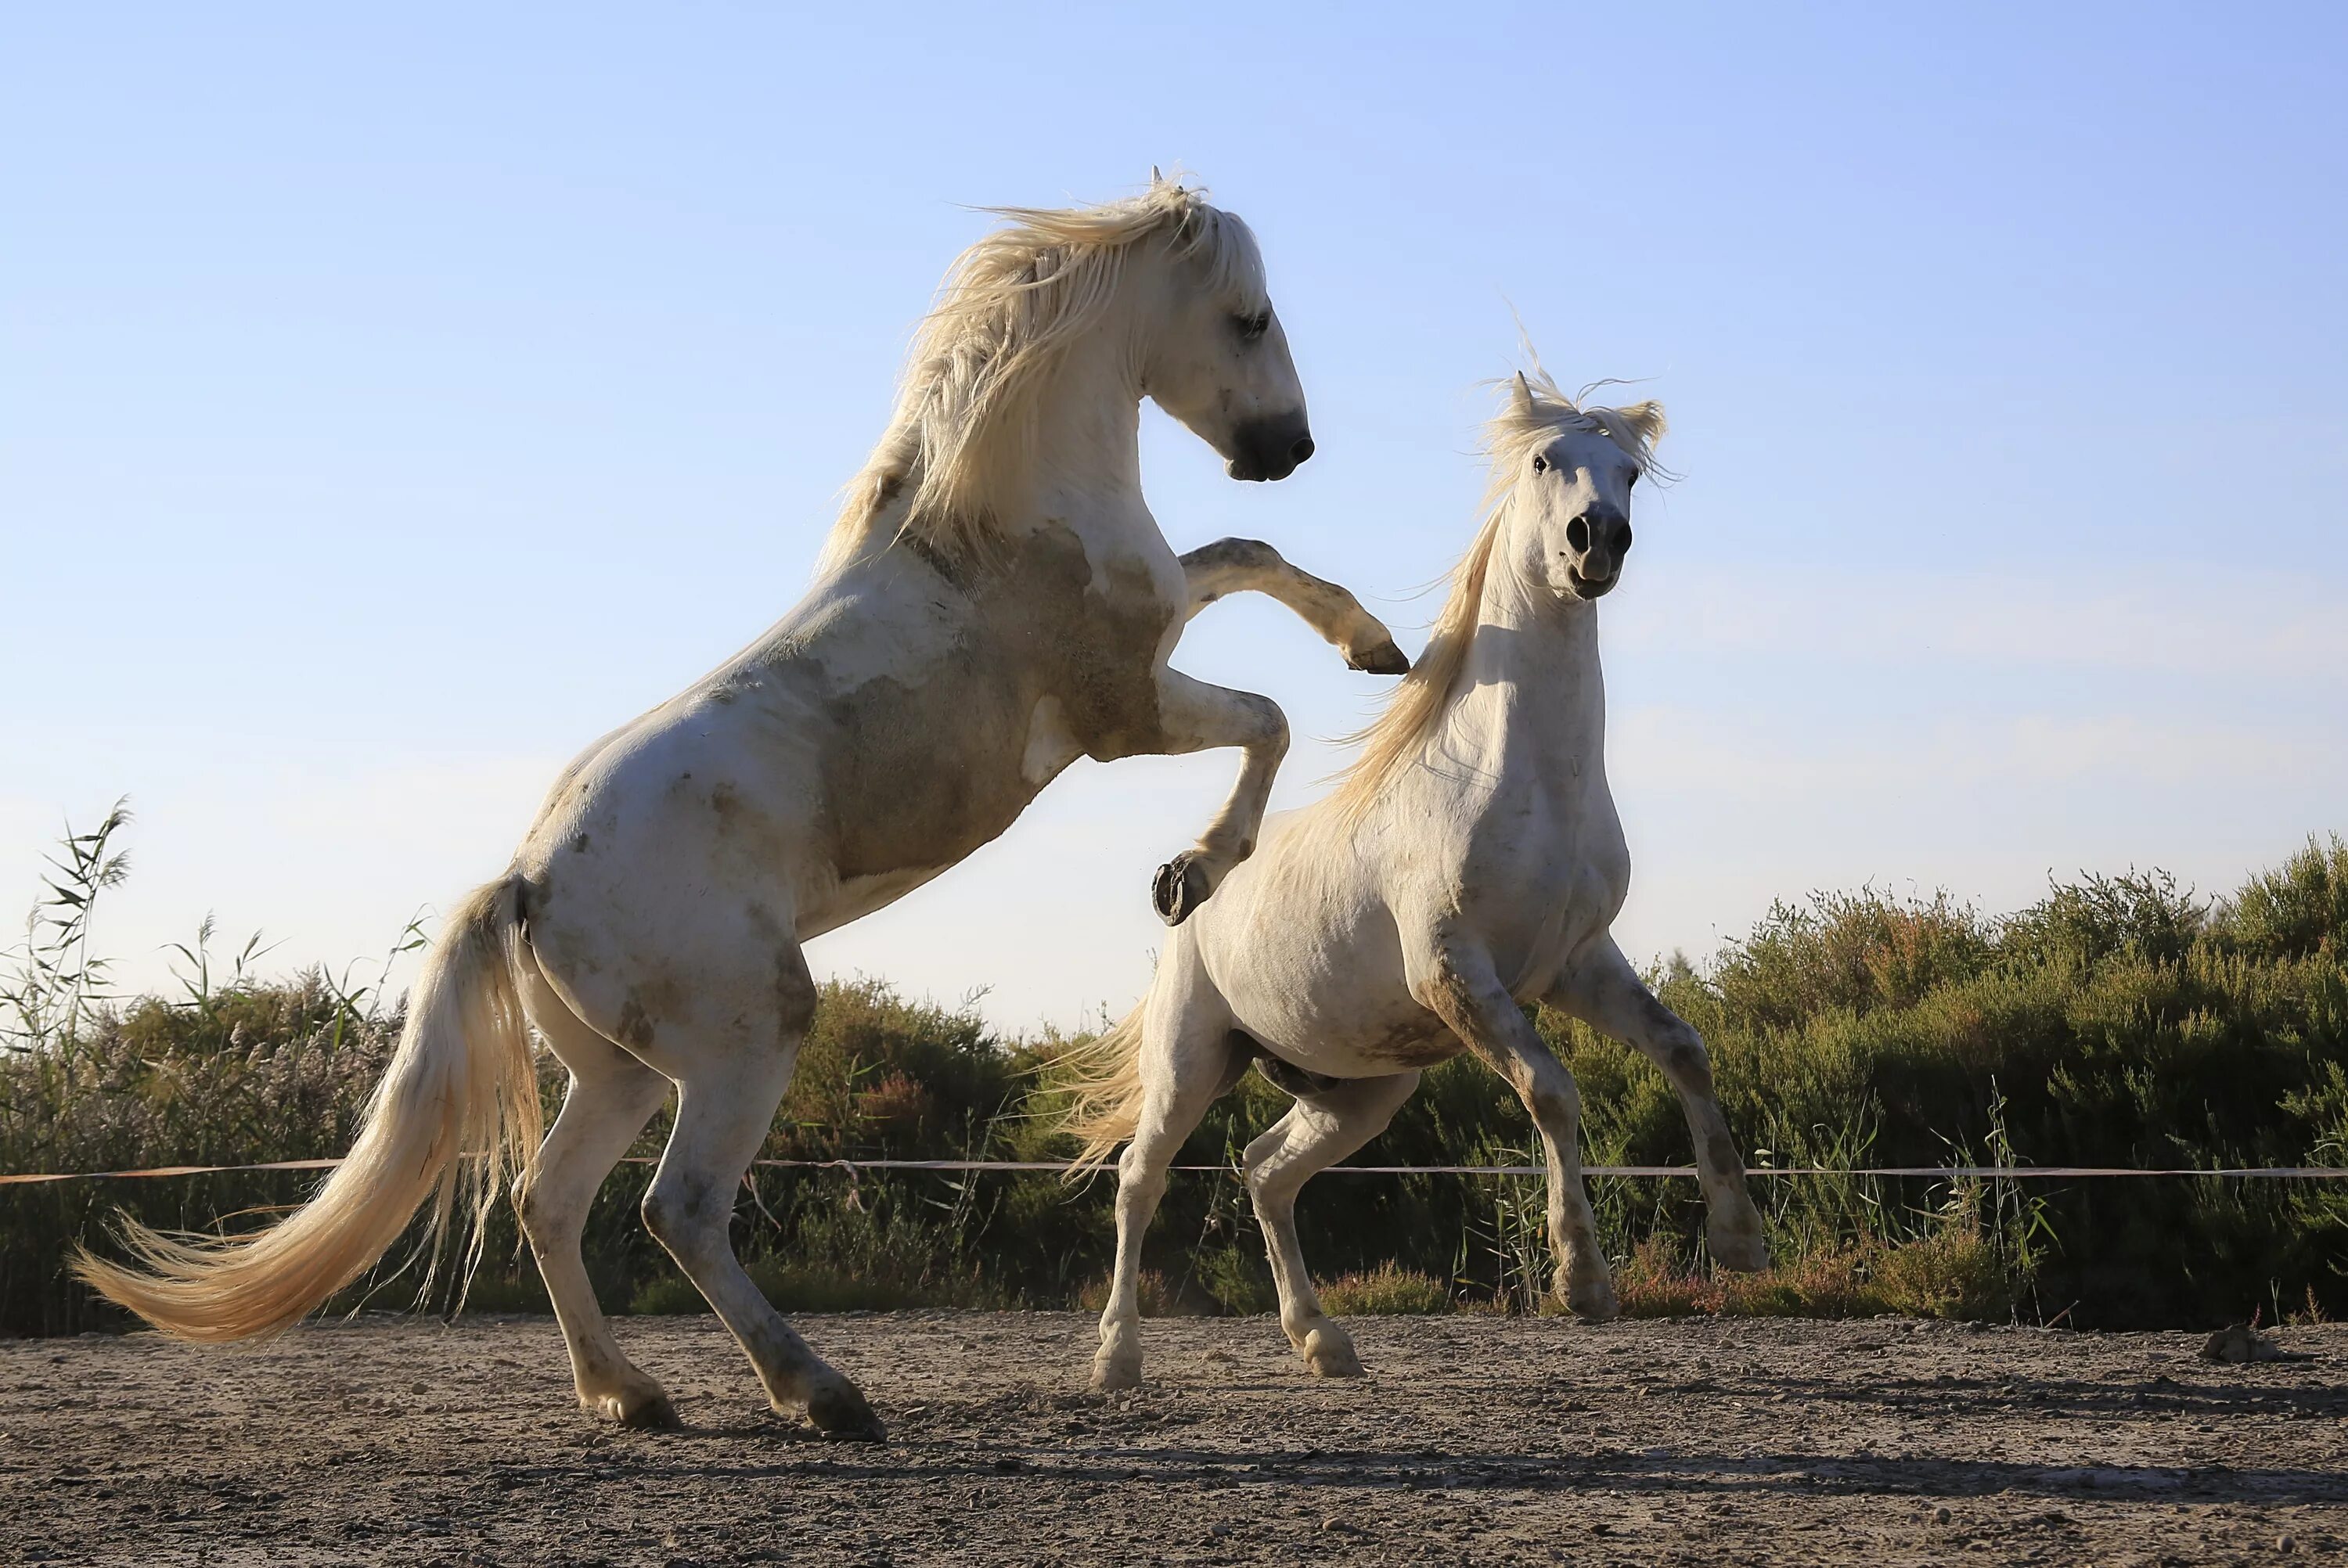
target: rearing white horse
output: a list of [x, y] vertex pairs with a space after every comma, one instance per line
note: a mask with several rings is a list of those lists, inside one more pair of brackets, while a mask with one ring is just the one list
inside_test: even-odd
[[[1272, 702], [1184, 677], [1166, 664], [1187, 620], [1214, 597], [1252, 588], [1286, 601], [1364, 670], [1406, 669], [1385, 629], [1342, 589], [1289, 568], [1267, 545], [1231, 540], [1178, 559], [1143, 502], [1138, 476], [1138, 404], [1148, 395], [1216, 449], [1238, 479], [1282, 478], [1312, 453], [1303, 395], [1248, 228], [1178, 185], [1156, 179], [1146, 196], [1094, 209], [1004, 211], [1009, 223], [961, 256], [914, 346], [894, 420], [851, 491], [807, 598], [753, 643], [681, 694], [588, 748], [560, 776], [507, 872], [458, 904], [412, 990], [407, 1030], [350, 1157], [304, 1208], [275, 1227], [224, 1244], [129, 1234], [138, 1269], [80, 1258], [82, 1277], [169, 1333], [199, 1341], [242, 1338], [287, 1327], [377, 1261], [427, 1199], [445, 1231], [466, 1173], [478, 1221], [513, 1167], [520, 1217], [566, 1338], [582, 1404], [630, 1425], [674, 1422], [666, 1394], [615, 1345], [582, 1265], [580, 1236], [595, 1190], [675, 1086], [676, 1123], [643, 1205], [645, 1222], [742, 1344], [774, 1404], [837, 1434], [879, 1437], [881, 1428], [859, 1389], [809, 1350], [739, 1266], [727, 1235], [736, 1194], [785, 1091], [817, 997], [801, 944], [905, 895], [994, 838], [1073, 760], [1241, 746], [1246, 763], [1230, 799], [1199, 841], [1159, 875], [1159, 913], [1178, 923], [1251, 851], [1288, 733]], [[570, 1071], [567, 1099], [541, 1149], [530, 1026]]]
[[1630, 857], [1603, 769], [1604, 710], [1595, 600], [1617, 583], [1631, 540], [1631, 495], [1665, 425], [1659, 405], [1582, 408], [1539, 374], [1519, 377], [1485, 437], [1492, 468], [1488, 518], [1459, 568], [1426, 650], [1333, 796], [1269, 822], [1262, 847], [1167, 945], [1144, 1002], [1072, 1063], [1070, 1125], [1097, 1163], [1119, 1144], [1116, 1269], [1095, 1368], [1099, 1387], [1132, 1386], [1142, 1374], [1138, 1286], [1141, 1241], [1166, 1184], [1166, 1166], [1210, 1106], [1252, 1063], [1297, 1103], [1244, 1152], [1244, 1176], [1268, 1245], [1285, 1334], [1318, 1374], [1359, 1373], [1350, 1337], [1323, 1312], [1297, 1242], [1292, 1206], [1303, 1183], [1381, 1132], [1429, 1065], [1470, 1050], [1508, 1081], [1527, 1105], [1544, 1143], [1557, 1288], [1580, 1316], [1612, 1317], [1617, 1301], [1580, 1174], [1577, 1086], [1520, 1009], [1541, 999], [1652, 1056], [1683, 1098], [1707, 1200], [1712, 1255], [1733, 1269], [1766, 1266], [1766, 1241], [1698, 1036], [1643, 985], [1609, 934], [1628, 889]]

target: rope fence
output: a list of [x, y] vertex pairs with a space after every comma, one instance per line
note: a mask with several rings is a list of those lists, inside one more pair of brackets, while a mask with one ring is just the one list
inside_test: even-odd
[[[1952, 1165], [1948, 1166], [1747, 1167], [1747, 1177], [1855, 1177], [2002, 1180], [2137, 1178], [2204, 1178], [2290, 1180], [2348, 1180], [2348, 1167], [2127, 1168], [2124, 1167]], [[324, 1158], [221, 1165], [177, 1165], [102, 1172], [0, 1173], [0, 1186], [280, 1171], [324, 1171], [339, 1167], [341, 1159]], [[838, 1169], [853, 1175], [860, 1171], [1066, 1173], [1072, 1163], [977, 1160], [761, 1160], [753, 1168]], [[1542, 1165], [1337, 1165], [1325, 1167], [1325, 1174], [1542, 1177], [1548, 1173]], [[1585, 1176], [1694, 1179], [1700, 1174], [1694, 1166], [1591, 1165], [1581, 1167]], [[1176, 1164], [1168, 1168], [1178, 1173], [1238, 1174], [1235, 1165]], [[631, 1156], [624, 1163], [651, 1163], [652, 1156]]]

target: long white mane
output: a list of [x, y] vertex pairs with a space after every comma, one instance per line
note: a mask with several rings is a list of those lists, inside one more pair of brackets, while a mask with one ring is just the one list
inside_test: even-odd
[[1466, 663], [1492, 557], [1520, 476], [1534, 451], [1564, 431], [1590, 431], [1608, 437], [1638, 463], [1642, 474], [1668, 477], [1654, 460], [1653, 448], [1667, 425], [1662, 405], [1651, 400], [1619, 407], [1587, 405], [1581, 401], [1608, 383], [1598, 383], [1574, 396], [1564, 393], [1529, 351], [1530, 369], [1500, 384], [1508, 389], [1501, 408], [1483, 427], [1479, 445], [1490, 466], [1482, 524], [1473, 543], [1451, 573], [1449, 592], [1423, 652], [1377, 719], [1348, 739], [1363, 750], [1341, 773], [1329, 802], [1342, 821], [1356, 821], [1399, 772], [1406, 768], [1438, 728]]
[[1203, 189], [1157, 177], [1142, 195], [1099, 205], [1069, 209], [991, 208], [1006, 224], [963, 251], [948, 271], [935, 305], [916, 333], [890, 427], [850, 487], [820, 563], [829, 569], [883, 541], [874, 537], [885, 515], [900, 512], [896, 535], [951, 556], [983, 544], [1025, 498], [1035, 449], [1039, 391], [1071, 344], [1099, 327], [1118, 301], [1128, 258], [1143, 243], [1165, 242], [1202, 267], [1201, 286], [1260, 303], [1266, 294], [1261, 255], [1243, 221], [1207, 203]]

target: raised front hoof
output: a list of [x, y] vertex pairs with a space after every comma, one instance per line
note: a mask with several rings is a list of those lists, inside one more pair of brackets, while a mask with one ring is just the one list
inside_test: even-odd
[[1332, 1324], [1309, 1332], [1300, 1349], [1312, 1373], [1318, 1377], [1349, 1378], [1364, 1377], [1364, 1369], [1348, 1335]]
[[1770, 1266], [1767, 1242], [1756, 1221], [1751, 1228], [1707, 1230], [1707, 1245], [1714, 1260], [1720, 1267], [1733, 1272], [1756, 1273], [1766, 1271]]
[[1408, 658], [1395, 643], [1389, 640], [1364, 651], [1347, 654], [1347, 662], [1350, 668], [1362, 671], [1384, 675], [1406, 675], [1411, 667]]
[[628, 1430], [679, 1430], [683, 1424], [674, 1405], [664, 1391], [656, 1385], [647, 1388], [629, 1389], [594, 1397], [582, 1396], [582, 1407]]
[[1139, 1356], [1111, 1356], [1105, 1354], [1096, 1358], [1091, 1387], [1095, 1392], [1110, 1393], [1137, 1389], [1142, 1385], [1142, 1363]]
[[807, 1412], [808, 1419], [826, 1439], [847, 1441], [886, 1442], [886, 1429], [858, 1389], [845, 1381], [819, 1390], [809, 1398]]
[[1583, 1322], [1602, 1323], [1612, 1321], [1620, 1315], [1619, 1298], [1610, 1278], [1601, 1277], [1578, 1282], [1562, 1282], [1561, 1294], [1570, 1311]]
[[1214, 885], [1201, 851], [1189, 849], [1159, 867], [1153, 881], [1152, 905], [1160, 918], [1169, 927], [1180, 925], [1209, 898]]

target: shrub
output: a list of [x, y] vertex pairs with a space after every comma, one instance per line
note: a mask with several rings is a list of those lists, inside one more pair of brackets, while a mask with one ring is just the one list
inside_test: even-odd
[[1346, 1274], [1319, 1286], [1324, 1310], [1336, 1316], [1426, 1315], [1449, 1313], [1454, 1306], [1450, 1293], [1442, 1281], [1426, 1274], [1407, 1269], [1390, 1262], [1368, 1272]]
[[[1142, 1270], [1137, 1278], [1140, 1314], [1146, 1317], [1164, 1317], [1194, 1315], [1169, 1287], [1164, 1276], [1154, 1270]], [[1111, 1280], [1104, 1275], [1084, 1285], [1076, 1294], [1076, 1305], [1085, 1312], [1098, 1313], [1107, 1309]]]
[[[2348, 1191], [2339, 1184], [2179, 1180], [1972, 1184], [1862, 1176], [1860, 1166], [1982, 1163], [2348, 1166], [2348, 845], [2333, 835], [2210, 902], [2156, 872], [2057, 883], [2033, 907], [1996, 919], [1941, 897], [1900, 900], [1867, 888], [1780, 907], [1707, 964], [1675, 958], [1653, 976], [1663, 999], [1706, 1036], [1726, 1117], [1757, 1163], [1828, 1173], [1756, 1179], [1779, 1267], [1748, 1280], [1705, 1272], [1702, 1204], [1693, 1181], [1592, 1180], [1590, 1194], [1628, 1311], [1904, 1311], [1980, 1318], [2063, 1308], [2082, 1327], [2210, 1324], [2291, 1313], [2348, 1314]], [[120, 813], [56, 857], [57, 886], [0, 981], [0, 1172], [78, 1171], [328, 1156], [345, 1149], [401, 1024], [396, 1002], [324, 972], [265, 980], [194, 940], [178, 997], [111, 998], [88, 918], [122, 875]], [[1097, 1304], [1114, 1234], [1108, 1180], [1069, 1188], [1049, 1173], [888, 1173], [764, 1167], [736, 1194], [734, 1239], [778, 1304], [797, 1309], [894, 1305]], [[1065, 1040], [998, 1039], [969, 1007], [941, 1009], [864, 979], [828, 984], [764, 1156], [803, 1161], [910, 1156], [1056, 1157], [1047, 1068]], [[1344, 1291], [1384, 1277], [1437, 1280], [1455, 1308], [1540, 1307], [1551, 1270], [1539, 1178], [1355, 1175], [1337, 1170], [1307, 1188], [1296, 1216], [1306, 1255]], [[302, 1200], [314, 1175], [255, 1172], [165, 1180], [0, 1187], [0, 1333], [66, 1333], [124, 1321], [63, 1276], [76, 1243], [100, 1245], [117, 1207], [161, 1228], [236, 1230]], [[1263, 1311], [1273, 1303], [1261, 1238], [1241, 1184], [1221, 1173], [1175, 1177], [1145, 1245], [1148, 1310]], [[1586, 1162], [1679, 1164], [1690, 1153], [1677, 1097], [1643, 1055], [1539, 1009], [1532, 1020], [1581, 1082]], [[1436, 1066], [1362, 1163], [1534, 1163], [1538, 1142], [1520, 1103], [1476, 1061]], [[636, 1214], [652, 1167], [627, 1162], [606, 1182], [585, 1226], [587, 1267], [606, 1304], [702, 1309]], [[1178, 1161], [1225, 1170], [1289, 1102], [1251, 1073], [1200, 1122]], [[472, 1299], [479, 1310], [537, 1307], [543, 1289], [500, 1209]], [[664, 1112], [630, 1153], [648, 1163], [667, 1135]], [[551, 1110], [563, 1079], [550, 1061], [541, 1081]]]
[[2219, 924], [2227, 938], [2240, 949], [2271, 961], [2340, 956], [2348, 939], [2348, 841], [2334, 834], [2326, 846], [2311, 835], [2306, 846], [2277, 869], [2253, 876], [2222, 912]]
[[1869, 1261], [1876, 1295], [1886, 1309], [1910, 1316], [1975, 1321], [1993, 1321], [2008, 1317], [2013, 1306], [2009, 1274], [1996, 1246], [1976, 1224], [1954, 1225], [1876, 1254]]
[[680, 1274], [653, 1276], [637, 1287], [628, 1304], [626, 1311], [634, 1316], [685, 1316], [705, 1314], [711, 1310], [705, 1299], [695, 1286]]

